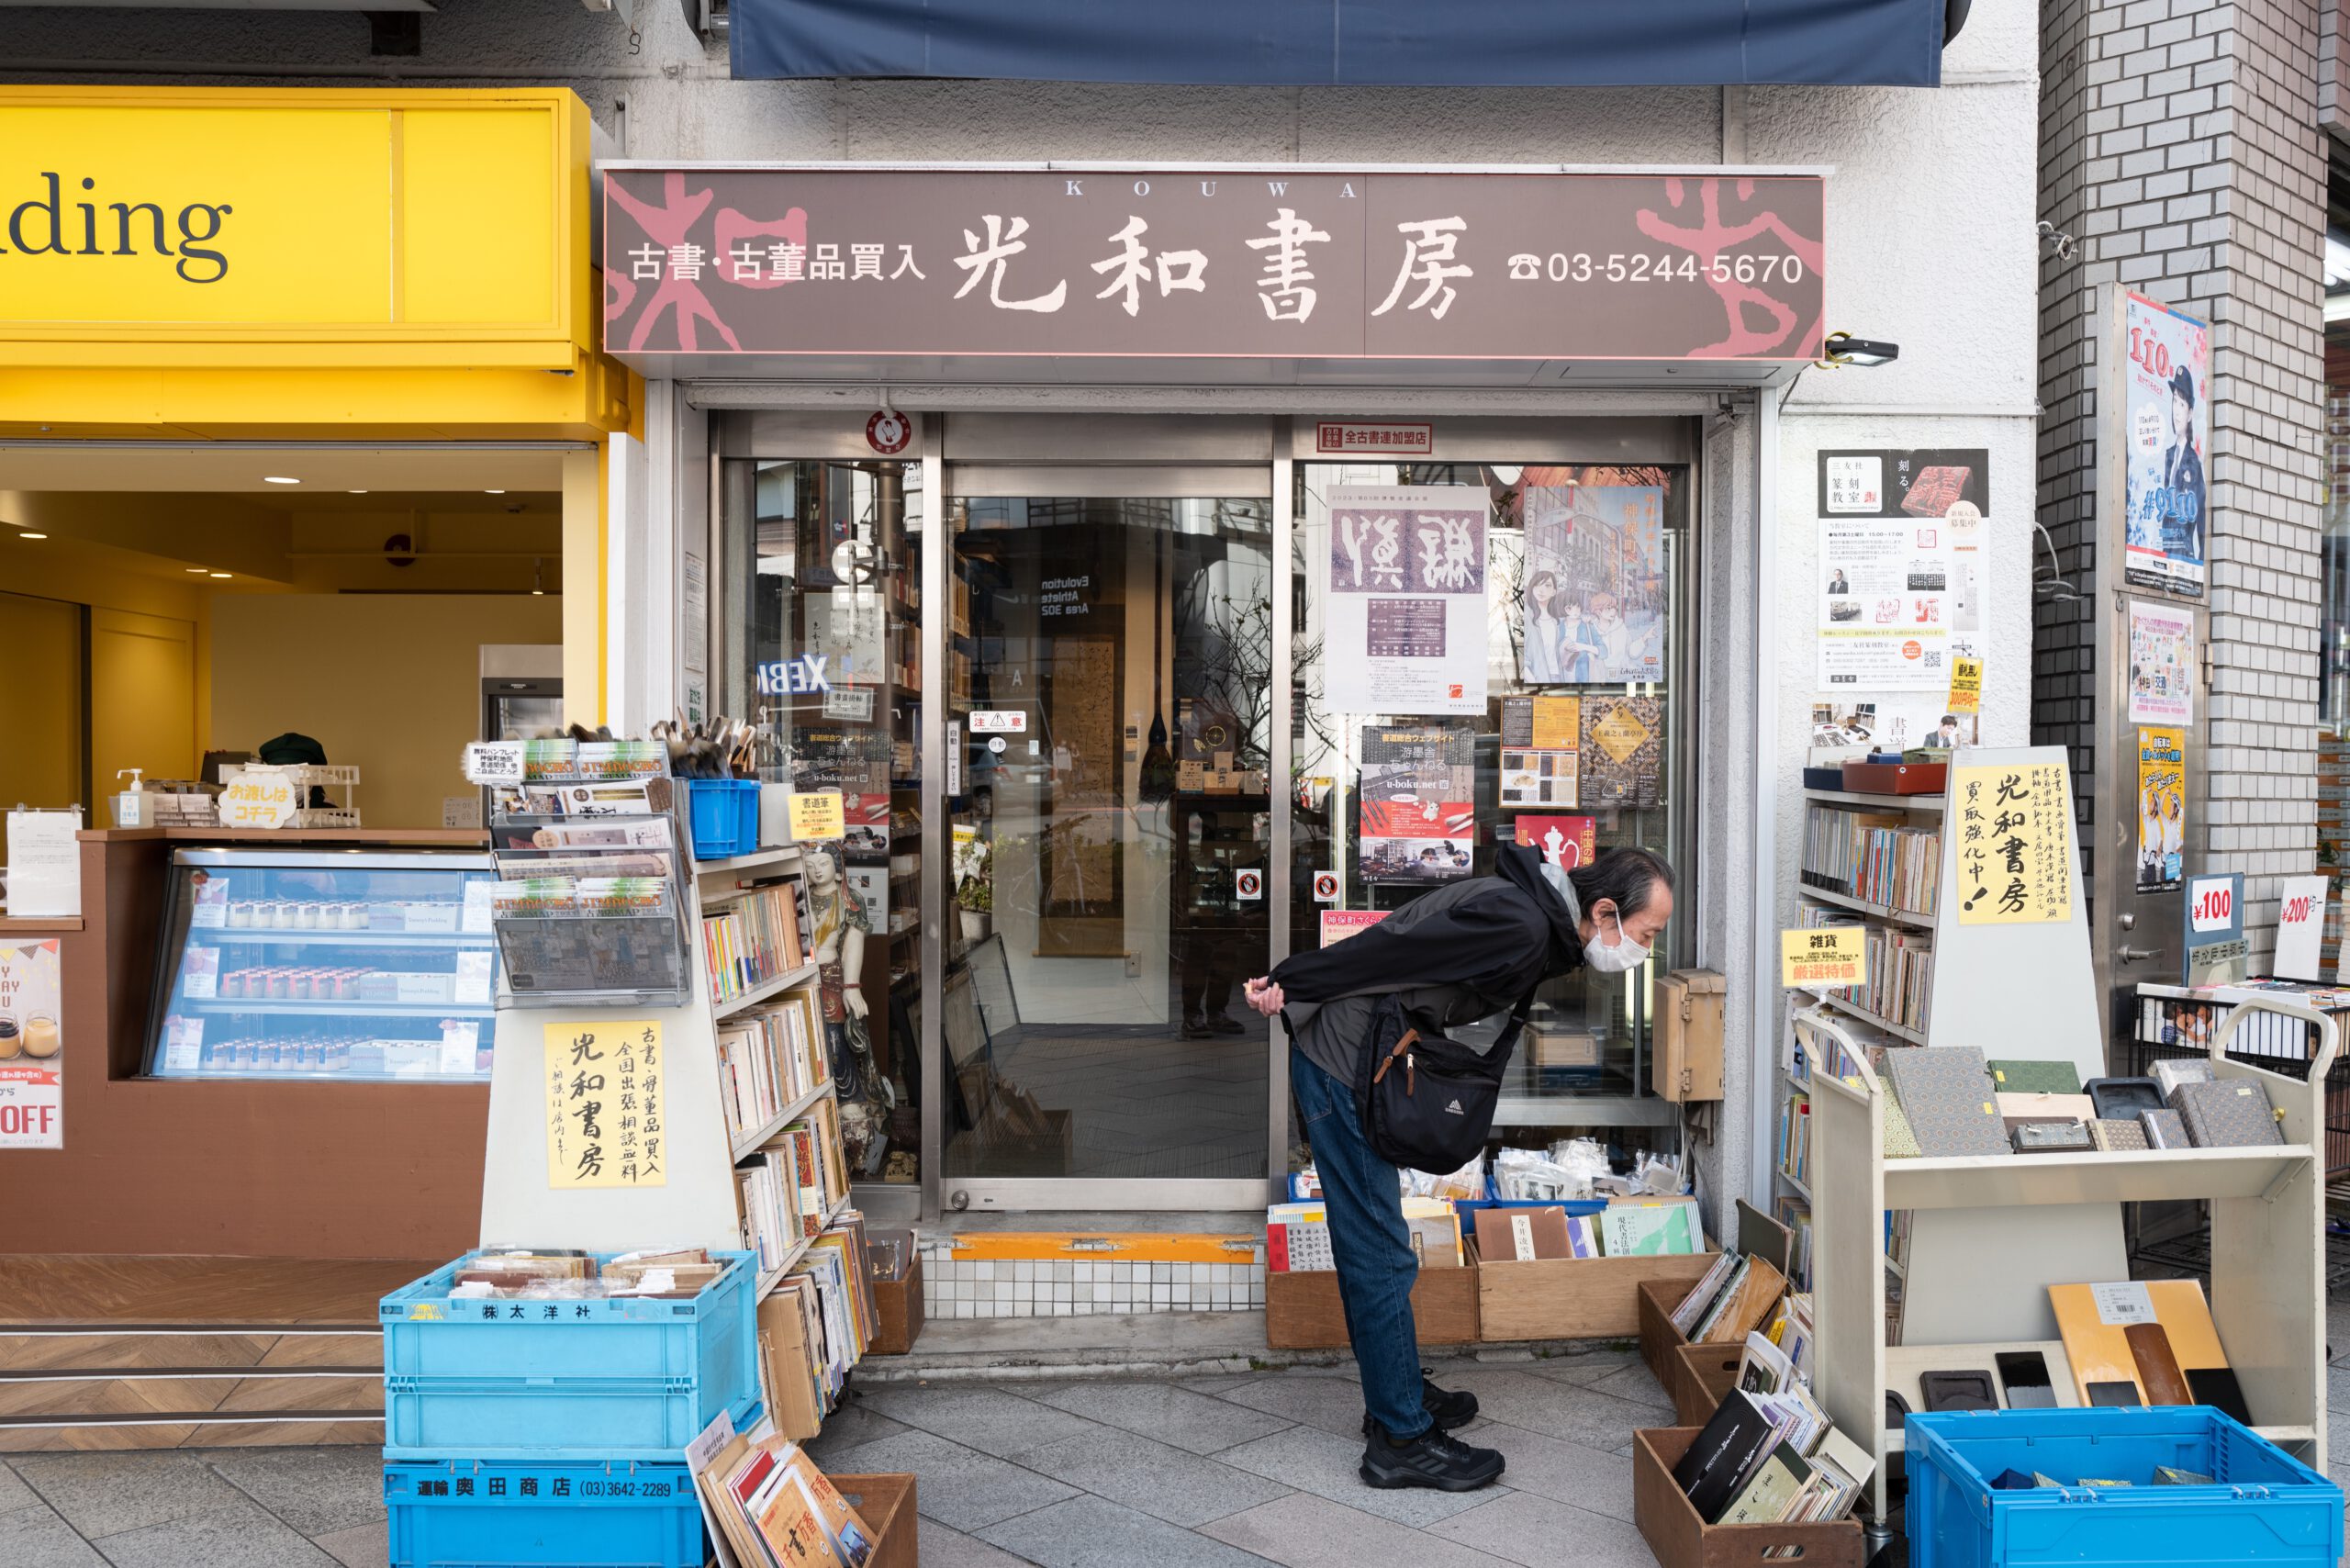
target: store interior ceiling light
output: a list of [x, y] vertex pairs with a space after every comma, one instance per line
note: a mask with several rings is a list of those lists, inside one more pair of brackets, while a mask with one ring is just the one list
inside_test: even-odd
[[296, 485], [301, 483], [298, 478], [286, 476], [263, 476], [265, 483], [279, 485]]
[[501, 488], [488, 488], [484, 491], [485, 494], [495, 495], [502, 495], [507, 492]]
[[38, 532], [19, 531], [17, 537], [24, 540], [43, 540], [49, 537], [46, 533]]
[[224, 579], [232, 577], [233, 574], [228, 572], [215, 571], [208, 574], [211, 577]]
[[187, 573], [195, 575], [205, 575], [209, 569], [198, 566], [183, 569]]

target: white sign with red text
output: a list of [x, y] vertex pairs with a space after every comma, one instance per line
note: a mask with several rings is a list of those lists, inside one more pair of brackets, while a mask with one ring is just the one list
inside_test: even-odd
[[2326, 913], [2328, 880], [2322, 874], [2284, 878], [2281, 882], [2277, 935], [2271, 973], [2277, 978], [2312, 982], [2322, 982], [2320, 954]]

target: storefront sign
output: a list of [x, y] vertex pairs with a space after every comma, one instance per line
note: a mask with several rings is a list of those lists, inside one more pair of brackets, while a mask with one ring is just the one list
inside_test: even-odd
[[659, 1021], [598, 1021], [543, 1025], [544, 1077], [549, 1186], [555, 1190], [666, 1186], [666, 1064], [663, 1026]]
[[[0, 363], [54, 360], [54, 343], [145, 341], [168, 357], [141, 364], [220, 361], [222, 343], [268, 344], [268, 357], [239, 364], [301, 363], [306, 346], [341, 344], [324, 363], [350, 364], [349, 343], [405, 342], [408, 364], [572, 364], [590, 342], [592, 302], [575, 261], [588, 241], [584, 190], [589, 127], [586, 106], [567, 90], [509, 88], [489, 95], [387, 87], [341, 91], [0, 86]], [[491, 341], [515, 345], [496, 361], [482, 356]]]
[[1989, 493], [1987, 449], [1824, 451], [1818, 454], [1819, 580], [1817, 584], [1818, 684], [1828, 689], [1953, 691], [1953, 660], [1981, 657], [1985, 624], [1983, 543]]
[[2173, 727], [2154, 727], [2136, 729], [2139, 788], [2136, 889], [2143, 893], [2177, 886], [2182, 875], [2187, 802], [2184, 783], [2185, 730]]
[[1332, 711], [1481, 715], [1486, 712], [1486, 553], [1489, 498], [1479, 486], [1395, 487], [1334, 487], [1330, 492], [1330, 526], [1318, 548], [1326, 557], [1326, 703]]
[[304, 792], [285, 773], [260, 767], [246, 767], [226, 785], [218, 800], [219, 823], [223, 828], [274, 829], [283, 827], [297, 811]]
[[1434, 450], [1432, 423], [1342, 422], [1325, 421], [1316, 424], [1316, 452], [1323, 454], [1432, 455]]
[[615, 169], [605, 175], [606, 344], [619, 353], [925, 354], [1805, 361], [1822, 352], [1823, 181], [1797, 175], [1346, 174], [1299, 170]]
[[2199, 598], [2206, 578], [2208, 503], [2207, 464], [2210, 453], [2210, 331], [2204, 323], [2132, 293], [2124, 304], [2124, 408], [2126, 462], [2125, 577], [2130, 581]]
[[0, 1148], [62, 1148], [61, 945], [54, 938], [28, 944], [0, 945]]
[[2067, 923], [2073, 910], [2073, 861], [2070, 785], [2062, 763], [1953, 767], [1952, 796], [1958, 807], [1959, 922], [1962, 925]]
[[1857, 924], [1827, 927], [1782, 930], [1782, 985], [1786, 988], [1841, 988], [1866, 983], [1865, 928]]
[[2271, 972], [2277, 978], [2314, 982], [2322, 981], [2321, 951], [2329, 887], [2328, 878], [2317, 875], [2285, 878], [2281, 880], [2277, 935]]
[[2232, 983], [2245, 979], [2249, 947], [2244, 936], [2241, 873], [2201, 875], [2186, 880], [2184, 895], [2188, 935], [2184, 983], [2190, 986]]
[[2192, 724], [2196, 672], [2195, 625], [2191, 610], [2134, 601], [2130, 604], [2129, 628], [2130, 652], [2128, 717], [2130, 723]]
[[789, 797], [789, 812], [792, 840], [797, 843], [842, 839], [846, 832], [844, 798], [838, 790], [825, 790], [811, 792], [795, 792]]

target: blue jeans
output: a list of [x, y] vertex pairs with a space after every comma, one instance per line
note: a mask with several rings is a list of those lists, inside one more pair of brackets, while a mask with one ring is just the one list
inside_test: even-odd
[[1375, 1421], [1398, 1439], [1416, 1437], [1429, 1428], [1410, 1294], [1419, 1267], [1403, 1215], [1398, 1170], [1371, 1151], [1361, 1130], [1351, 1087], [1326, 1072], [1293, 1045], [1290, 1056], [1292, 1085], [1321, 1182], [1342, 1305], [1369, 1411]]

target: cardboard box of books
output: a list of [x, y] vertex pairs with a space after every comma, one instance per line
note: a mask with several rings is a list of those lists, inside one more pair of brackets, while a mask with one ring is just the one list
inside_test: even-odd
[[[1481, 1210], [1476, 1268], [1480, 1338], [1489, 1341], [1634, 1336], [1639, 1328], [1638, 1288], [1643, 1281], [1695, 1282], [1706, 1274], [1718, 1256], [1707, 1244], [1694, 1197], [1616, 1200], [1595, 1216], [1570, 1216], [1567, 1230], [1570, 1256], [1545, 1256], [1539, 1237], [1530, 1254], [1518, 1238], [1522, 1227], [1533, 1238], [1534, 1223], [1519, 1227], [1507, 1217], [1518, 1210]], [[1502, 1215], [1501, 1246], [1486, 1246], [1486, 1215]]]
[[[1736, 1259], [1724, 1254], [1698, 1281], [1660, 1278], [1642, 1282], [1637, 1289], [1638, 1335], [1642, 1358], [1661, 1384], [1672, 1392], [1681, 1369], [1675, 1353], [1691, 1342], [1701, 1314], [1718, 1298]], [[1788, 1275], [1793, 1238], [1788, 1227], [1740, 1199], [1736, 1205], [1738, 1230], [1736, 1254], [1755, 1257], [1770, 1263], [1782, 1276]], [[1730, 1337], [1732, 1342], [1751, 1325], [1739, 1327]]]
[[1849, 1515], [1874, 1471], [1870, 1450], [1835, 1428], [1794, 1372], [1792, 1362], [1760, 1334], [1746, 1342], [1738, 1382], [1703, 1425], [1635, 1433], [1635, 1523], [1664, 1568], [1723, 1568], [1767, 1558], [1799, 1558], [1813, 1568], [1857, 1568], [1864, 1559], [1861, 1530]]

